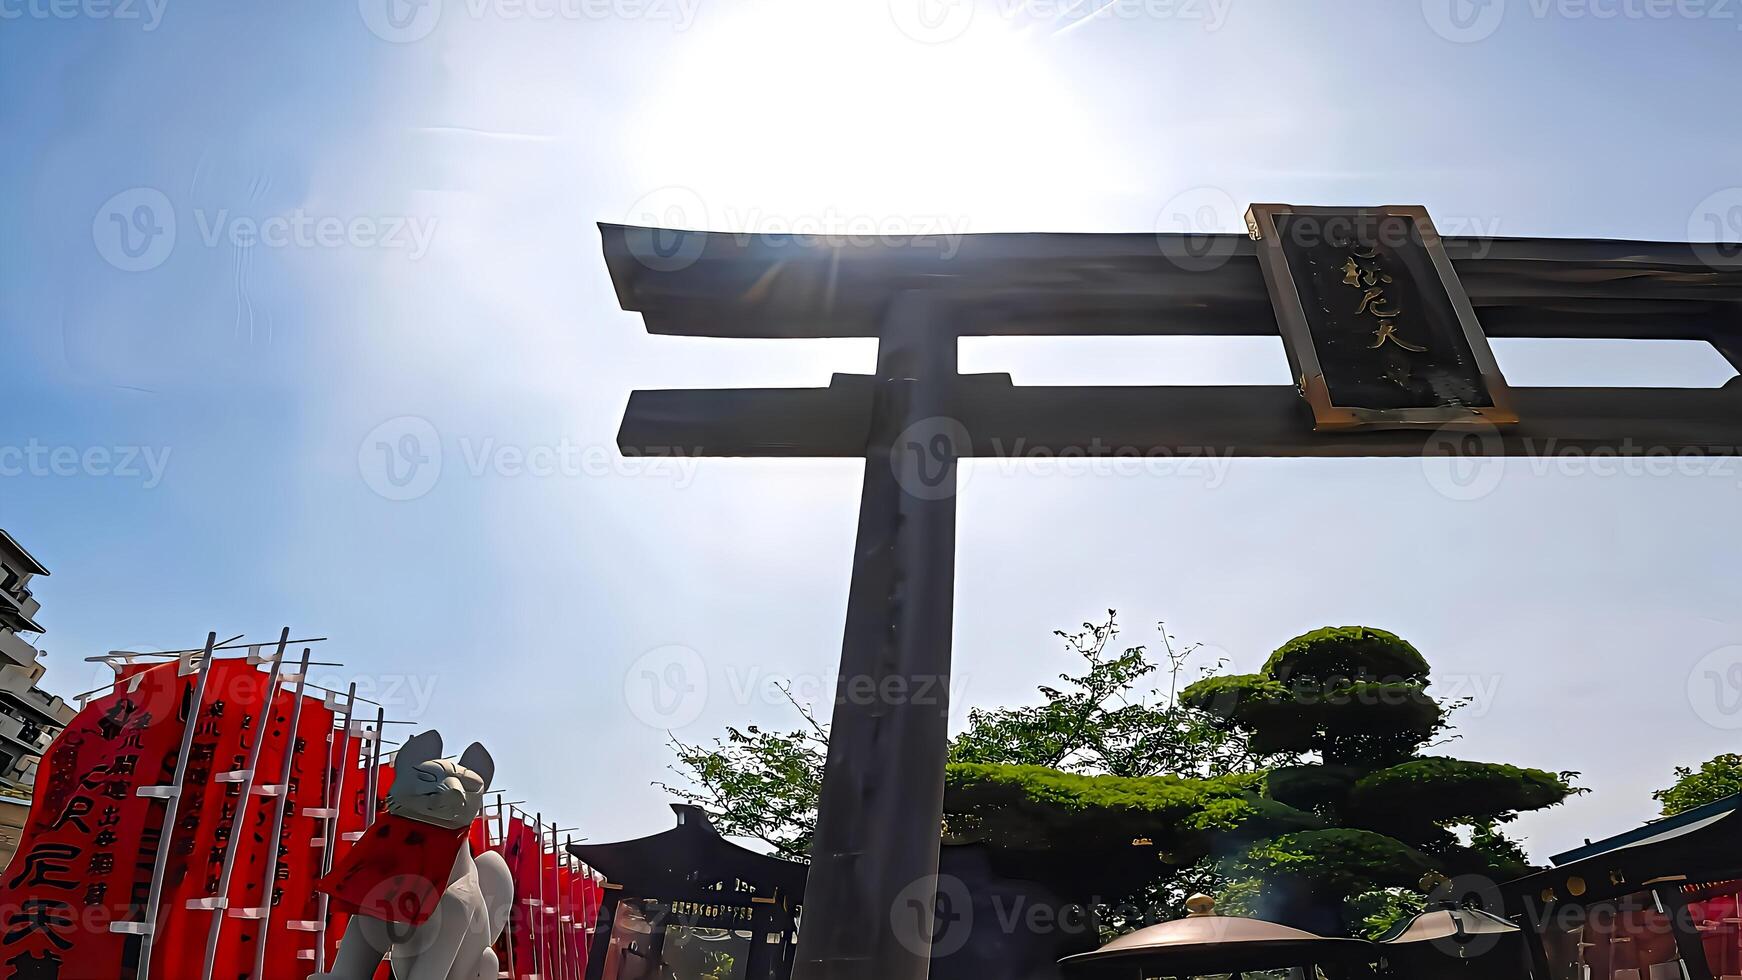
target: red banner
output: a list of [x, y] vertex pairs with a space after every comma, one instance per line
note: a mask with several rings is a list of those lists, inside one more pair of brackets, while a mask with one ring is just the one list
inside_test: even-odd
[[[247, 746], [258, 733], [270, 677], [244, 660], [214, 661], [209, 672], [204, 700], [198, 713], [164, 880], [157, 934], [154, 944], [153, 971], [158, 976], [199, 977], [213, 915], [223, 913], [188, 909], [189, 901], [217, 897], [227, 844], [239, 819], [245, 829], [261, 799], [242, 800], [239, 782], [217, 780], [220, 775], [242, 771], [247, 764]], [[228, 964], [240, 960], [239, 933], [234, 927], [225, 930], [215, 963]], [[264, 870], [264, 841], [237, 867]], [[260, 883], [256, 880], [252, 894], [258, 895]], [[251, 967], [253, 945], [248, 946]]]
[[[355, 844], [355, 840], [346, 840], [346, 836], [360, 836], [368, 823], [369, 810], [367, 772], [362, 766], [365, 750], [373, 749], [354, 735], [347, 740], [343, 731], [335, 728], [331, 737], [344, 743], [340, 769], [344, 774], [344, 786], [339, 788], [338, 815], [331, 866], [337, 868]], [[350, 913], [334, 910], [330, 914], [326, 938], [328, 964], [337, 956], [337, 948], [349, 924]], [[316, 820], [315, 825], [317, 835], [322, 825]]]
[[542, 928], [541, 949], [544, 957], [546, 976], [553, 978], [566, 977], [565, 955], [563, 951], [560, 917], [560, 878], [557, 857], [553, 850], [541, 850], [543, 890], [542, 895], [542, 906], [539, 921]]
[[565, 966], [565, 976], [578, 975], [575, 966], [579, 961], [578, 946], [575, 936], [578, 917], [573, 896], [577, 885], [573, 871], [564, 863], [558, 868], [559, 897], [557, 905], [559, 913], [558, 931], [560, 955]]
[[195, 676], [178, 677], [175, 663], [135, 671], [135, 677], [88, 704], [50, 746], [36, 782], [33, 804], [15, 857], [0, 883], [0, 910], [5, 917], [0, 937], [0, 961], [21, 977], [50, 977], [59, 980], [115, 980], [133, 975], [139, 938], [109, 931], [111, 922], [142, 922], [166, 801], [136, 796], [137, 786], [171, 783], [183, 728], [177, 708], [189, 706]]
[[511, 817], [508, 822], [503, 853], [513, 879], [515, 896], [509, 927], [514, 962], [510, 971], [516, 980], [538, 974], [541, 961], [537, 947], [537, 934], [533, 927], [534, 917], [540, 915], [536, 906], [538, 873], [539, 840], [533, 829], [516, 817]]
[[589, 930], [594, 927], [601, 903], [602, 889], [589, 873], [578, 869], [574, 874], [571, 900], [575, 907], [574, 933], [577, 950], [574, 961], [578, 967], [577, 977], [584, 976], [587, 959], [591, 945]]
[[[292, 753], [286, 814], [274, 872], [275, 884], [263, 980], [305, 980], [313, 971], [313, 958], [304, 959], [298, 954], [315, 949], [315, 936], [303, 926], [316, 918], [313, 884], [320, 874], [320, 851], [311, 845], [321, 831], [321, 821], [305, 815], [303, 811], [324, 806], [328, 737], [333, 729], [334, 715], [319, 698], [305, 696]], [[286, 692], [274, 701], [273, 736], [289, 728], [294, 696]], [[279, 773], [272, 771], [269, 779], [276, 781]]]

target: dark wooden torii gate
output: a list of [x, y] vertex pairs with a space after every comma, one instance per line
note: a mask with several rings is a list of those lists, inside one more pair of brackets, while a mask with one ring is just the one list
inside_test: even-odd
[[[1293, 386], [1016, 387], [1006, 374], [959, 375], [957, 338], [992, 335], [1279, 335], [1255, 245], [1245, 235], [995, 234], [913, 239], [877, 245], [810, 236], [729, 234], [601, 225], [605, 256], [622, 309], [641, 313], [649, 333], [734, 338], [876, 337], [879, 343], [875, 375], [835, 375], [827, 388], [635, 391], [618, 438], [623, 451], [735, 457], [863, 457], [866, 463], [831, 741], [794, 976], [799, 980], [922, 980], [927, 972], [946, 752], [955, 544], [955, 467], [961, 456], [1215, 452], [1250, 457], [1405, 456], [1446, 450], [1430, 431], [1314, 432], [1305, 404]], [[1742, 259], [1734, 251], [1692, 244], [1542, 239], [1447, 240], [1443, 242], [1488, 337], [1704, 340], [1742, 371]], [[1523, 421], [1472, 441], [1487, 456], [1563, 452], [1742, 454], [1742, 377], [1718, 389], [1513, 388], [1512, 404]]]

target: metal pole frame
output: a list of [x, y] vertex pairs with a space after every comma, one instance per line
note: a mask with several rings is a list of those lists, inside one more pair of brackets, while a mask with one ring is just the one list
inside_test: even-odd
[[259, 912], [260, 930], [256, 945], [255, 962], [251, 976], [256, 980], [264, 975], [266, 951], [272, 914], [277, 869], [289, 791], [289, 783], [295, 754], [294, 750], [304, 701], [307, 669], [310, 659], [310, 651], [305, 646], [297, 675], [292, 708], [287, 734], [289, 749], [284, 754], [277, 783], [274, 787], [277, 798], [269, 839], [262, 902]]
[[[569, 955], [568, 980], [580, 980], [579, 973], [580, 963], [575, 962], [572, 954], [579, 946], [569, 944], [577, 942], [575, 935], [584, 920], [584, 910], [574, 903], [575, 876], [579, 874], [578, 860], [574, 859], [568, 850], [573, 844], [573, 834], [567, 834], [563, 848], [559, 852], [559, 858], [570, 869], [568, 899], [562, 904], [571, 910], [571, 914], [567, 917], [566, 928], [569, 937], [565, 942], [565, 955]], [[584, 905], [586, 893], [584, 887], [581, 893], [580, 905]]]
[[[356, 684], [352, 681], [347, 691], [342, 724], [342, 737], [335, 740], [329, 731], [329, 765], [325, 782], [326, 798], [322, 816], [323, 821], [321, 865], [323, 876], [332, 871], [336, 847], [338, 806], [343, 794], [346, 772], [345, 759], [351, 737], [351, 726], [355, 705]], [[315, 973], [326, 973], [326, 937], [330, 923], [329, 906], [331, 897], [321, 891], [317, 900], [318, 941], [315, 958]]]
[[111, 923], [111, 931], [132, 931], [115, 927], [136, 926], [142, 937], [136, 980], [148, 980], [161, 902], [164, 879], [192, 743], [208, 684], [216, 636], [215, 632], [209, 632], [201, 659], [193, 700], [184, 729], [172, 783], [167, 786], [142, 786], [135, 791], [138, 796], [162, 798], [166, 800], [162, 830], [158, 842], [143, 923]]
[[379, 783], [385, 720], [385, 709], [378, 706], [374, 741], [366, 777], [366, 799], [364, 805], [363, 824], [365, 830], [371, 828], [375, 822], [380, 788]]
[[558, 972], [559, 980], [572, 980], [572, 965], [570, 961], [568, 931], [564, 911], [567, 907], [563, 872], [567, 865], [565, 854], [556, 839], [556, 829], [553, 821], [552, 836], [552, 847], [557, 875], [556, 888], [556, 925], [555, 932], [558, 943]]
[[534, 917], [534, 922], [537, 927], [534, 944], [536, 976], [543, 980], [550, 980], [546, 975], [549, 966], [544, 958], [545, 946], [544, 939], [545, 891], [544, 844], [542, 820], [542, 811], [535, 814], [535, 834], [539, 850], [537, 863], [538, 873], [538, 915]]
[[[284, 626], [273, 658], [265, 702], [258, 719], [255, 741], [250, 748], [245, 766], [235, 781], [240, 783], [237, 799], [237, 810], [232, 819], [216, 895], [206, 899], [188, 900], [188, 910], [212, 910], [214, 914], [209, 926], [200, 980], [212, 980], [216, 963], [217, 951], [225, 918], [224, 911], [229, 907], [229, 891], [241, 837], [238, 827], [252, 794], [260, 755], [267, 736], [267, 728], [289, 638], [289, 628]], [[229, 773], [217, 777], [234, 776], [238, 773]]]
[[[508, 960], [505, 973], [510, 978], [516, 977], [513, 940], [514, 934], [515, 907], [519, 904], [520, 896], [516, 895], [511, 902], [509, 919], [505, 929], [505, 950]], [[497, 804], [497, 818], [502, 845], [505, 851], [508, 831], [505, 800], [505, 796], [499, 794]]]

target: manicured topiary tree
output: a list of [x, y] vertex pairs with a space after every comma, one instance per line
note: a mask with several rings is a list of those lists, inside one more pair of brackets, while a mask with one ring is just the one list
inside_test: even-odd
[[1412, 645], [1392, 633], [1365, 627], [1322, 628], [1289, 641], [1276, 651], [1258, 674], [1210, 677], [1186, 689], [1181, 700], [1248, 739], [1254, 751], [1301, 754], [1316, 761], [1273, 770], [1266, 783], [1265, 797], [1320, 818], [1325, 828], [1286, 834], [1258, 842], [1228, 863], [1237, 902], [1251, 910], [1321, 930], [1341, 919], [1344, 902], [1367, 891], [1411, 886], [1429, 871], [1508, 878], [1527, 870], [1523, 851], [1497, 828], [1523, 812], [1556, 805], [1574, 793], [1572, 775], [1420, 754], [1445, 731], [1450, 706], [1428, 695], [1429, 665]]
[[1168, 775], [1128, 777], [1071, 773], [1039, 766], [951, 763], [946, 770], [946, 829], [949, 839], [984, 843], [999, 853], [1004, 872], [1044, 881], [1070, 894], [1113, 900], [1195, 869], [1206, 859], [1238, 854], [1259, 841], [1322, 825], [1316, 816], [1262, 796], [1262, 772], [1197, 778]]

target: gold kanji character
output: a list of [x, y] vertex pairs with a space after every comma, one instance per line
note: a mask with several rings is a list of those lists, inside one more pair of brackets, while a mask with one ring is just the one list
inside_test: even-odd
[[1366, 290], [1363, 298], [1356, 311], [1357, 315], [1365, 313], [1370, 313], [1382, 319], [1390, 319], [1401, 315], [1401, 311], [1394, 308], [1382, 310], [1381, 306], [1389, 302], [1385, 296], [1382, 288], [1371, 288]]
[[1375, 349], [1380, 348], [1388, 341], [1392, 342], [1403, 349], [1414, 352], [1425, 352], [1427, 348], [1409, 343], [1397, 335], [1394, 321], [1387, 319], [1382, 319], [1375, 333], [1376, 340], [1368, 349]]

